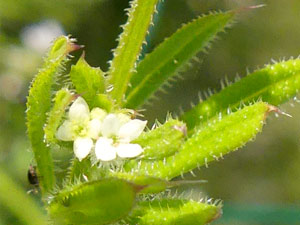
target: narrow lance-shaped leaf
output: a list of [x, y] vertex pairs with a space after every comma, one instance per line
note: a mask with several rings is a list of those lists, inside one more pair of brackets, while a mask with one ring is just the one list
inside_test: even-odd
[[52, 87], [55, 82], [56, 75], [63, 61], [67, 59], [67, 54], [72, 51], [78, 49], [78, 46], [73, 44], [72, 41], [68, 37], [62, 36], [57, 39], [50, 50], [42, 68], [32, 83], [27, 101], [27, 124], [28, 134], [31, 144], [35, 159], [37, 163], [37, 169], [40, 179], [41, 189], [46, 192], [53, 188], [55, 181], [52, 157], [49, 149], [44, 141], [44, 132], [43, 128], [47, 119], [47, 113], [50, 109], [51, 103], [51, 99]]
[[160, 200], [155, 200], [148, 202], [139, 202], [137, 206], [134, 210], [131, 215], [127, 220], [127, 224], [152, 225], [160, 224], [161, 225], [173, 225], [171, 224], [189, 225], [193, 224], [202, 225], [209, 223], [216, 219], [220, 216], [222, 211], [221, 206], [205, 203], [198, 202], [190, 200], [170, 199], [164, 199]]
[[132, 73], [135, 69], [135, 64], [140, 53], [142, 44], [143, 44], [148, 28], [152, 21], [152, 17], [158, 0], [131, 0], [131, 7], [128, 11], [128, 19], [127, 23], [123, 27], [123, 31], [119, 38], [119, 43], [117, 47], [114, 51], [114, 57], [111, 63], [109, 71], [109, 81], [113, 88], [111, 92], [111, 96], [115, 99], [117, 104], [121, 104], [129, 82]]
[[220, 92], [212, 96], [205, 101], [197, 105], [192, 109], [181, 116], [182, 119], [186, 122], [189, 129], [191, 129], [197, 125], [204, 122], [211, 117], [216, 116], [219, 112], [223, 112], [230, 108], [233, 111], [238, 108], [241, 102], [246, 103], [255, 101], [259, 99], [268, 103], [276, 106], [283, 103], [298, 93], [300, 89], [300, 59], [295, 59], [266, 66], [264, 69], [258, 70], [235, 83], [225, 88]]
[[19, 220], [19, 224], [36, 225], [47, 225], [47, 218], [44, 214], [41, 209], [31, 197], [30, 195], [27, 195], [23, 188], [16, 183], [11, 178], [7, 173], [7, 172], [0, 168], [0, 178], [1, 182], [0, 187], [0, 204], [4, 206], [12, 212]]
[[54, 100], [54, 104], [49, 114], [47, 121], [47, 123], [44, 129], [45, 134], [47, 141], [48, 142], [52, 143], [56, 142], [55, 134], [58, 128], [61, 123], [62, 118], [64, 117], [65, 111], [67, 107], [71, 102], [74, 96], [71, 93], [68, 89], [62, 89], [57, 92]]
[[80, 94], [86, 101], [90, 107], [91, 109], [94, 105], [94, 100], [97, 94], [103, 94], [105, 90], [104, 78], [104, 74], [101, 70], [100, 68], [94, 68], [88, 65], [88, 63], [84, 60], [83, 56], [78, 60], [77, 64], [71, 67], [70, 76], [72, 82], [76, 89], [77, 94]]
[[199, 51], [203, 50], [216, 35], [216, 34], [224, 29], [232, 20], [234, 16], [234, 12], [228, 12], [226, 13], [218, 13], [200, 17], [185, 25], [163, 42], [140, 62], [137, 68], [137, 72], [134, 73], [130, 81], [132, 87], [128, 89], [126, 100], [125, 107], [132, 108], [136, 108], [145, 102], [150, 96], [155, 91], [166, 81], [176, 74], [176, 71], [188, 62], [188, 60], [195, 56]]
[[126, 170], [139, 174], [143, 174], [164, 179], [170, 179], [201, 166], [205, 165], [214, 160], [237, 149], [255, 137], [257, 133], [261, 130], [267, 115], [269, 111], [276, 109], [263, 102], [258, 102], [253, 105], [244, 107], [244, 108], [234, 113], [227, 115], [222, 118], [217, 118], [210, 120], [198, 130], [184, 143], [178, 153], [163, 160], [151, 162], [141, 161], [140, 162], [132, 161], [125, 166]]
[[62, 225], [69, 224], [77, 225], [78, 224], [92, 224], [96, 225], [112, 223], [128, 215], [134, 205], [137, 192], [141, 189], [141, 188], [123, 180], [113, 179], [105, 179], [79, 185], [63, 190], [54, 197], [48, 208], [50, 215], [55, 222]]

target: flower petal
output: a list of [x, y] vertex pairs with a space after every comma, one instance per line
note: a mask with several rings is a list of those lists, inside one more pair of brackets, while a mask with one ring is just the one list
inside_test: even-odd
[[97, 159], [99, 160], [106, 161], [110, 161], [116, 158], [116, 148], [111, 144], [113, 144], [113, 140], [108, 138], [102, 137], [100, 137], [97, 141], [95, 147], [95, 154]]
[[135, 120], [131, 120], [122, 126], [121, 127], [118, 133], [118, 137], [124, 141], [122, 142], [129, 142], [137, 138], [143, 131], [147, 123], [147, 121], [137, 120], [139, 119], [133, 119]]
[[88, 138], [76, 138], [73, 144], [73, 149], [76, 156], [79, 160], [80, 161], [86, 157], [90, 152], [93, 146], [93, 142], [92, 139]]
[[56, 138], [63, 141], [69, 141], [73, 140], [72, 129], [72, 123], [70, 121], [66, 120], [58, 129], [56, 133]]
[[72, 121], [84, 121], [88, 119], [89, 119], [89, 109], [88, 105], [85, 100], [81, 97], [78, 97], [71, 106], [69, 110], [69, 119]]
[[94, 119], [90, 121], [89, 122], [88, 136], [94, 139], [97, 139], [99, 136], [101, 127], [101, 123], [98, 119]]
[[113, 135], [117, 135], [117, 134], [119, 130], [121, 125], [119, 120], [117, 116], [114, 114], [108, 114], [104, 119], [102, 123], [101, 130], [102, 135], [105, 137], [111, 137]]
[[143, 152], [143, 148], [138, 144], [124, 144], [120, 143], [116, 148], [118, 156], [122, 158], [131, 158], [135, 157], [139, 155]]

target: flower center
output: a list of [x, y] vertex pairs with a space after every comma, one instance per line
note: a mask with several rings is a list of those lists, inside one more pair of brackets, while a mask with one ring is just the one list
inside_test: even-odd
[[77, 136], [84, 137], [88, 135], [88, 128], [87, 123], [81, 123], [83, 122], [79, 123], [74, 121], [72, 125], [72, 130], [75, 136]]

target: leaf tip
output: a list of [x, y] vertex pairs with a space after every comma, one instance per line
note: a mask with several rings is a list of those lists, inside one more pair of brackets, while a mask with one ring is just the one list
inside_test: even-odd
[[267, 113], [274, 112], [278, 114], [286, 116], [292, 118], [292, 115], [289, 114], [281, 110], [277, 107], [272, 105], [267, 106], [269, 107]]
[[84, 48], [84, 45], [79, 45], [72, 42], [70, 42], [69, 46], [68, 44], [67, 52], [69, 53], [80, 49]]

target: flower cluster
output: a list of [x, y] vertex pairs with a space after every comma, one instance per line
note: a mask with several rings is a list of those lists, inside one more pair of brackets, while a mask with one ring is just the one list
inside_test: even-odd
[[104, 110], [97, 107], [90, 111], [88, 105], [82, 97], [78, 97], [71, 106], [68, 113], [68, 117], [58, 129], [56, 133], [56, 138], [63, 141], [74, 141], [73, 145], [73, 149], [76, 156], [80, 161], [88, 156], [93, 150], [97, 160], [106, 161], [110, 161], [116, 159], [117, 157], [126, 158], [130, 158], [138, 156], [143, 152], [143, 148], [138, 144], [129, 143], [137, 138], [143, 131], [146, 125], [147, 121], [144, 121], [136, 119], [131, 119], [129, 115], [123, 113], [107, 114]]

